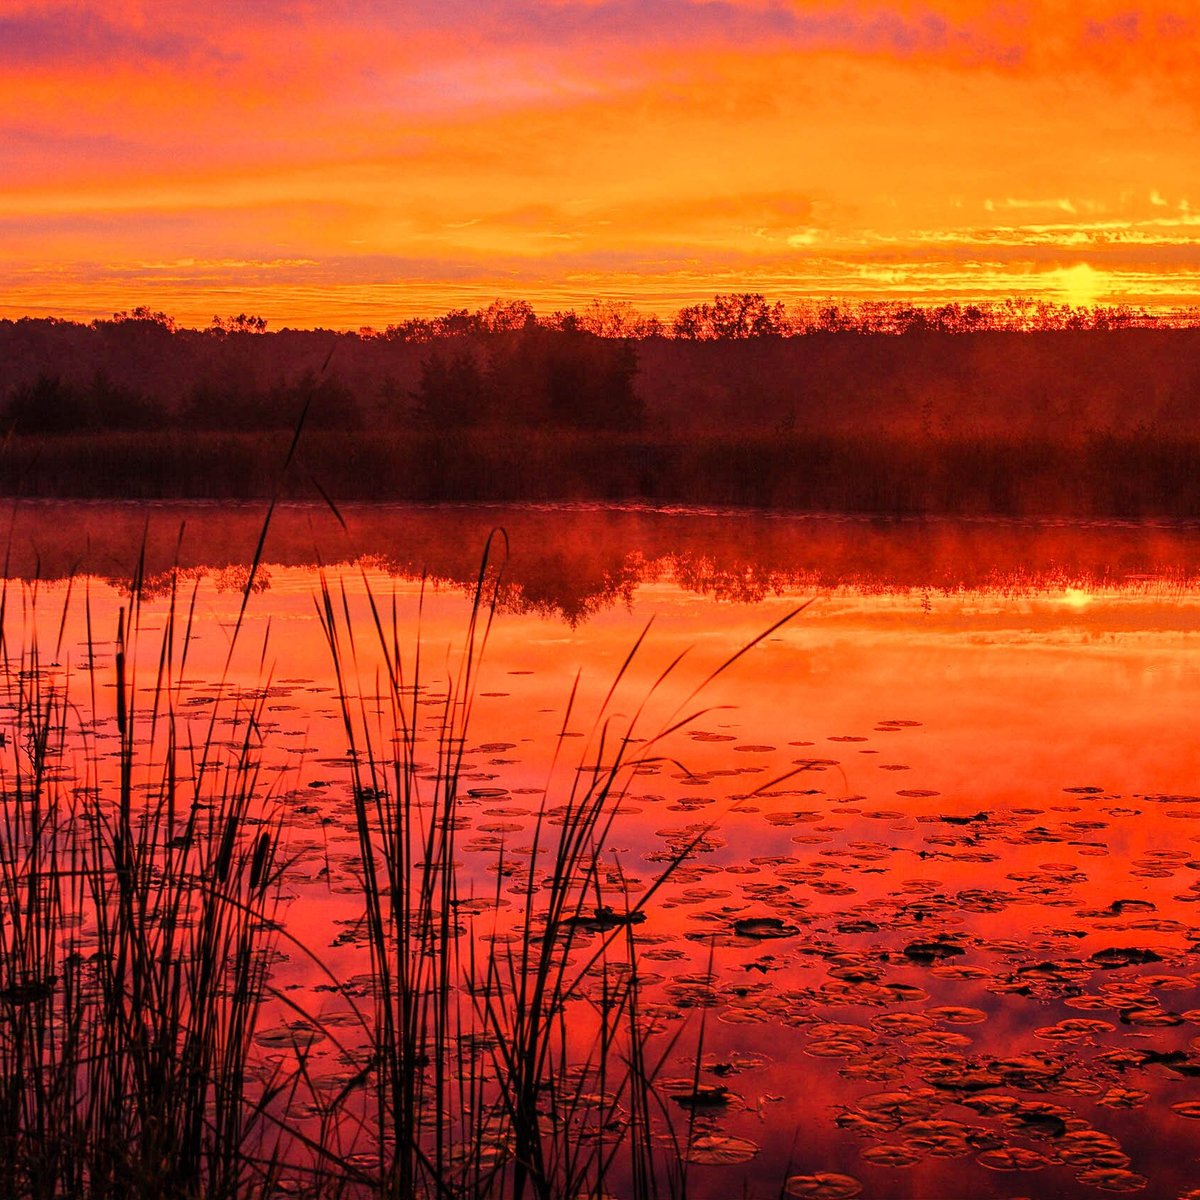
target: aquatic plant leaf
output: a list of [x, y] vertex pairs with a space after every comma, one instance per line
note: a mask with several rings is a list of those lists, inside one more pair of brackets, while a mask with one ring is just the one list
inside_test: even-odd
[[695, 1164], [717, 1166], [738, 1165], [752, 1160], [760, 1152], [760, 1147], [749, 1139], [715, 1134], [701, 1136], [693, 1140], [688, 1147], [685, 1156], [687, 1161]]
[[784, 1195], [811, 1200], [849, 1200], [862, 1194], [863, 1186], [859, 1180], [847, 1175], [831, 1172], [824, 1172], [810, 1175], [795, 1175], [788, 1178], [784, 1186]]

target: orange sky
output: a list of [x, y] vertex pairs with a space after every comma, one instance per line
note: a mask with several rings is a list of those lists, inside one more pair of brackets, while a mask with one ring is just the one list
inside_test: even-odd
[[271, 0], [0, 1], [0, 316], [55, 315], [85, 319], [144, 304], [202, 326], [216, 313], [255, 312], [281, 324], [356, 328], [521, 295], [543, 312], [613, 296], [664, 315], [717, 291], [756, 290], [789, 302], [807, 297], [985, 299], [1019, 294], [1082, 302], [1178, 305], [1200, 300], [1200, 12], [1186, 0], [947, 0], [820, 3], [804, 0]]

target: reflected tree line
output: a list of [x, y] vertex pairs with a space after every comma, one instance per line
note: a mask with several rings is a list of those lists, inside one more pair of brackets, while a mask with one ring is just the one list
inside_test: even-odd
[[[557, 615], [574, 624], [614, 605], [628, 604], [642, 582], [667, 580], [690, 592], [730, 601], [754, 602], [779, 593], [849, 587], [859, 593], [955, 594], [970, 590], [1019, 597], [1068, 589], [1119, 589], [1129, 595], [1171, 595], [1197, 586], [1200, 569], [1200, 528], [986, 522], [908, 522], [812, 517], [797, 520], [741, 515], [586, 509], [509, 509], [501, 513], [458, 506], [441, 509], [344, 508], [341, 522], [329, 511], [282, 506], [273, 516], [263, 561], [288, 568], [357, 563], [414, 581], [423, 578], [470, 593], [478, 581], [480, 549], [497, 523], [509, 533], [510, 552], [502, 574], [501, 603], [510, 609]], [[139, 507], [100, 504], [68, 509], [21, 504], [5, 517], [11, 526], [10, 569], [13, 578], [67, 579], [80, 573], [98, 573], [120, 586], [139, 573], [147, 593], [168, 594], [178, 573], [207, 575], [215, 588], [244, 589], [262, 527], [262, 509], [254, 506], [186, 506], [157, 508], [150, 521]], [[258, 574], [259, 586], [270, 586], [270, 568]]]

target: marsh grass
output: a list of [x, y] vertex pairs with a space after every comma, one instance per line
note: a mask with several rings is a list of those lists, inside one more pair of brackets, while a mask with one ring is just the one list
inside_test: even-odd
[[[638, 881], [607, 851], [633, 771], [668, 756], [671, 735], [701, 714], [693, 691], [659, 729], [642, 736], [648, 707], [672, 685], [680, 660], [670, 663], [629, 718], [614, 707], [647, 635], [633, 647], [595, 716], [581, 768], [558, 790], [578, 697], [572, 692], [528, 844], [499, 846], [481, 874], [464, 869], [459, 838], [470, 793], [463, 775], [477, 681], [502, 583], [503, 535], [495, 534], [483, 559], [461, 649], [450, 671], [426, 665], [420, 640], [405, 633], [396, 604], [366, 589], [367, 625], [340, 584], [323, 578], [317, 599], [348, 747], [368, 966], [366, 989], [345, 987], [286, 928], [279, 891], [289, 865], [282, 799], [261, 773], [268, 674], [250, 689], [228, 683], [262, 548], [249, 572], [216, 701], [200, 721], [188, 710], [187, 667], [196, 628], [196, 591], [173, 587], [145, 629], [140, 571], [129, 588], [111, 643], [97, 638], [90, 590], [82, 587], [87, 640], [77, 667], [63, 643], [76, 584], [66, 586], [52, 653], [32, 631], [18, 647], [4, 642], [5, 725], [0, 790], [0, 1194], [14, 1198], [338, 1196], [543, 1198], [601, 1194], [612, 1186], [633, 1197], [685, 1196], [693, 1114], [682, 1123], [658, 1083], [664, 1067], [695, 1031], [682, 1022], [669, 1034], [645, 1014], [636, 932], [656, 894], [705, 835], [675, 850]], [[302, 1031], [272, 1059], [255, 1043], [268, 1012], [283, 1009], [333, 1041], [353, 1068], [332, 1093], [318, 1078]], [[302, 955], [344, 1003], [354, 1029], [333, 1029], [272, 981], [272, 960], [282, 951]], [[35, 631], [41, 599], [36, 583], [22, 587], [23, 626]], [[435, 713], [432, 764], [425, 735], [429, 709]], [[3, 586], [1, 620], [17, 589]]]
[[453, 502], [647, 501], [699, 505], [730, 505], [812, 512], [914, 515], [1196, 519], [1200, 513], [1200, 439], [1190, 433], [1142, 429], [1100, 430], [1064, 436], [867, 430], [827, 432], [798, 429], [729, 431], [716, 435], [580, 433], [514, 429], [503, 436], [471, 430], [441, 435], [382, 429], [364, 433], [312, 429], [282, 490], [274, 481], [274, 469], [287, 439], [286, 433], [150, 432], [73, 437], [15, 437], [0, 451], [0, 494], [27, 497], [154, 499], [320, 499], [323, 491], [344, 501]]
[[[470, 798], [462, 777], [476, 680], [503, 579], [492, 538], [477, 581], [464, 646], [440, 705], [433, 765], [418, 761], [418, 707], [428, 698], [421, 656], [400, 637], [397, 613], [365, 589], [383, 678], [359, 679], [361, 646], [345, 591], [324, 580], [318, 607], [332, 659], [351, 761], [374, 1002], [369, 1018], [369, 1130], [383, 1195], [554, 1197], [603, 1194], [612, 1174], [639, 1196], [685, 1194], [684, 1155], [662, 1155], [662, 1137], [679, 1146], [671, 1115], [654, 1083], [676, 1040], [658, 1046], [641, 1010], [636, 930], [655, 894], [698, 845], [703, 833], [661, 862], [654, 877], [634, 886], [606, 850], [632, 770], [661, 759], [671, 734], [695, 720], [694, 691], [662, 729], [643, 740], [640, 731], [646, 705], [674, 674], [680, 660], [669, 665], [631, 717], [617, 717], [612, 705], [647, 635], [632, 648], [596, 714], [583, 760], [565, 794], [544, 790], [528, 845], [498, 850], [492, 892], [465, 891], [457, 841], [463, 803]], [[577, 709], [573, 690], [547, 776], [552, 780]], [[512, 895], [520, 913], [504, 937], [496, 915]], [[382, 697], [382, 718], [372, 715], [365, 696]], [[749, 645], [711, 674], [708, 683], [745, 653]]]
[[[0, 1089], [4, 1115], [0, 1191], [7, 1196], [243, 1196], [268, 1190], [278, 1168], [267, 1110], [287, 1082], [263, 1078], [251, 1061], [251, 1044], [266, 987], [277, 893], [279, 824], [262, 801], [257, 768], [261, 700], [235, 701], [238, 744], [218, 746], [212, 730], [201, 746], [190, 742], [179, 719], [180, 679], [191, 637], [192, 605], [169, 605], [145, 709], [137, 673], [141, 600], [135, 581], [110, 645], [93, 639], [90, 598], [84, 668], [90, 675], [91, 713], [77, 709], [69, 670], [58, 665], [67, 600], [55, 654], [48, 660], [34, 636], [18, 650], [4, 646], [8, 720], [4, 751], [0, 821]], [[95, 675], [110, 652], [113, 716], [101, 715]]]

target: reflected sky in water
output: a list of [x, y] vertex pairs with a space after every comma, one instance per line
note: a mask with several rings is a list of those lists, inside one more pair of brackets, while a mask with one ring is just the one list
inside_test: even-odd
[[[392, 731], [374, 701], [381, 674], [366, 591], [423, 656], [432, 724], [443, 682], [453, 676], [486, 530], [503, 524], [512, 551], [476, 689], [462, 805], [464, 878], [485, 895], [496, 850], [527, 844], [535, 811], [600, 754], [594, 716], [639, 634], [651, 625], [610, 706], [647, 738], [685, 714], [694, 719], [633, 775], [608, 847], [613, 905], [649, 884], [666, 849], [704, 831], [695, 855], [653, 902], [638, 933], [649, 1012], [668, 1035], [684, 1029], [663, 1078], [691, 1076], [700, 1012], [706, 1012], [702, 1077], [731, 1095], [697, 1120], [701, 1135], [750, 1140], [750, 1164], [695, 1166], [696, 1195], [776, 1194], [780, 1178], [834, 1173], [856, 1180], [867, 1197], [1178, 1195], [1200, 1177], [1192, 1117], [1200, 1017], [1200, 745], [1193, 725], [1200, 674], [1200, 530], [913, 524], [585, 510], [354, 510], [344, 530], [327, 510], [285, 510], [273, 531], [224, 691], [219, 686], [262, 512], [197, 507], [150, 509], [146, 573], [161, 585], [141, 606], [139, 671], [150, 686], [176, 543], [183, 604], [195, 597], [194, 635], [179, 709], [199, 741], [217, 709], [236, 727], [231, 697], [268, 686], [262, 755], [273, 783], [264, 801], [287, 809], [295, 863], [287, 884], [287, 922], [347, 978], [361, 968], [361, 948], [338, 934], [358, 911], [345, 739], [317, 614], [318, 558], [359, 634], [350, 688], [364, 697], [381, 747]], [[101, 734], [112, 724], [104, 687], [128, 557], [143, 540], [147, 509], [45, 505], [17, 511], [4, 631], [9, 654], [32, 642], [81, 704], [96, 682]], [[796, 614], [692, 698], [712, 670], [790, 613]], [[276, 974], [304, 994], [314, 984], [300, 961], [282, 961]], [[85, 767], [99, 784], [114, 768], [98, 756]], [[477, 918], [492, 932], [511, 917], [502, 909]], [[92, 572], [68, 583], [72, 561]]]

